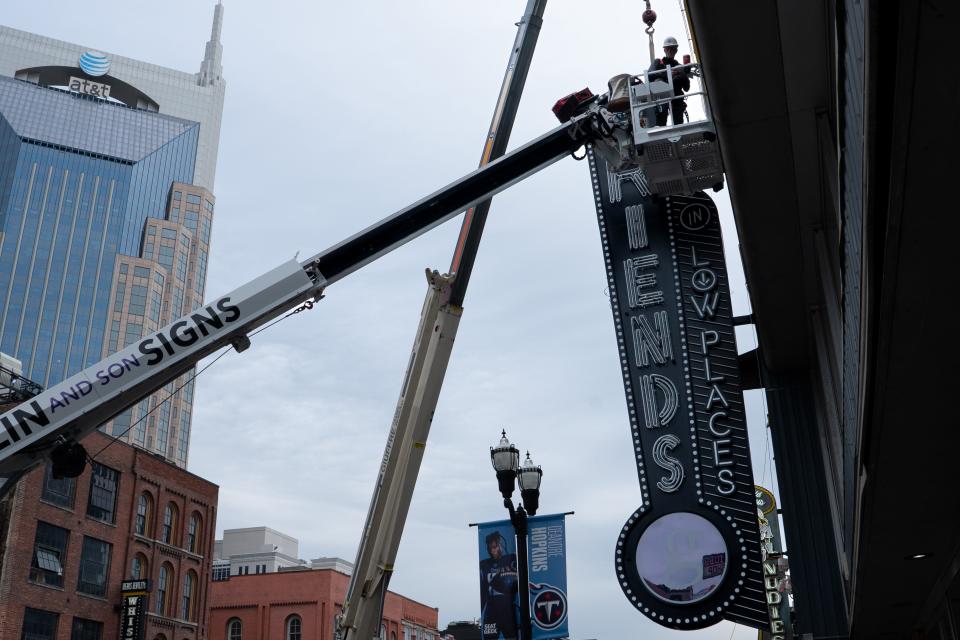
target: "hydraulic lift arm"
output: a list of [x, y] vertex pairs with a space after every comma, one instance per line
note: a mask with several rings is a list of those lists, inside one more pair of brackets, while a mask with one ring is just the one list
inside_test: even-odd
[[78, 440], [114, 416], [193, 367], [202, 358], [230, 344], [242, 352], [249, 344], [247, 334], [305, 301], [319, 298], [324, 289], [361, 267], [493, 195], [558, 160], [600, 134], [590, 113], [584, 113], [494, 162], [471, 173], [334, 246], [302, 262], [289, 261], [134, 343], [0, 415], [0, 478], [12, 479], [47, 457], [56, 446]]

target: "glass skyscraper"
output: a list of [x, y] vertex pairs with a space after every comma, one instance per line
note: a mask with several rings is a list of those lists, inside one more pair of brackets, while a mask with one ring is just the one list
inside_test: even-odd
[[[214, 207], [212, 189], [224, 89], [219, 38], [224, 7], [216, 5], [213, 28], [199, 74], [179, 72], [0, 26], [0, 350], [22, 361], [24, 376], [49, 387], [202, 304]], [[115, 418], [104, 427], [109, 432], [186, 467], [192, 411], [192, 383], [175, 393], [188, 374]]]

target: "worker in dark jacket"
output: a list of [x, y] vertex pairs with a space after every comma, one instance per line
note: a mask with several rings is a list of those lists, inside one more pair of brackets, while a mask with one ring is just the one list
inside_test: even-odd
[[[675, 59], [678, 51], [678, 41], [672, 36], [665, 39], [663, 47], [665, 56], [659, 59], [655, 59], [647, 71], [651, 72], [668, 69], [682, 64]], [[690, 89], [690, 81], [687, 68], [672, 69], [674, 95], [681, 96]], [[682, 98], [670, 101], [670, 108], [672, 112], [674, 125], [681, 124], [684, 120], [685, 102]], [[667, 124], [668, 110], [667, 105], [659, 105], [656, 117], [658, 126], [663, 126]], [[670, 83], [665, 73], [652, 74], [648, 75], [651, 81], [659, 80]]]

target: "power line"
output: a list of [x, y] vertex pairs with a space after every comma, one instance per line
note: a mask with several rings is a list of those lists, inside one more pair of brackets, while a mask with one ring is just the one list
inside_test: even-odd
[[154, 407], [143, 414], [141, 418], [134, 422], [121, 433], [117, 435], [107, 435], [113, 439], [94, 455], [88, 457], [91, 463], [95, 462], [96, 458], [108, 448], [117, 442], [132, 429], [143, 421], [150, 415], [171, 399], [182, 389], [188, 384], [194, 381], [199, 375], [205, 371], [233, 349], [233, 347], [229, 347], [221, 353], [215, 358], [178, 387], [169, 393], [168, 397], [160, 401]]
[[[126, 435], [129, 431], [142, 422], [151, 414], [174, 397], [187, 385], [194, 381], [198, 376], [235, 348], [231, 346], [223, 351], [174, 390], [166, 397], [145, 413], [139, 419], [128, 426], [122, 433], [115, 435], [106, 433], [112, 440], [95, 454], [88, 457], [89, 462], [93, 463], [99, 455]], [[274, 326], [280, 322], [302, 311], [311, 310], [314, 306], [314, 301], [307, 301], [292, 311], [251, 333], [247, 337], [252, 337]]]

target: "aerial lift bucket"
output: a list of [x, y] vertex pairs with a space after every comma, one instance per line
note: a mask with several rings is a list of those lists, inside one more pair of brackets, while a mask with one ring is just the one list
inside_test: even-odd
[[[669, 107], [670, 102], [677, 99], [674, 93], [672, 74], [666, 74], [667, 80], [650, 80], [650, 72], [646, 72], [643, 77], [637, 76], [630, 87], [630, 107], [636, 156], [635, 161], [645, 174], [650, 192], [655, 195], [672, 195], [691, 194], [710, 188], [719, 191], [723, 185], [723, 168], [719, 145], [706, 94], [702, 91], [687, 93], [684, 97], [688, 99], [702, 95], [704, 118], [675, 125], [651, 126], [655, 121], [655, 110], [661, 106]], [[699, 64], [685, 64], [672, 69], [685, 69], [692, 75], [700, 77]]]

